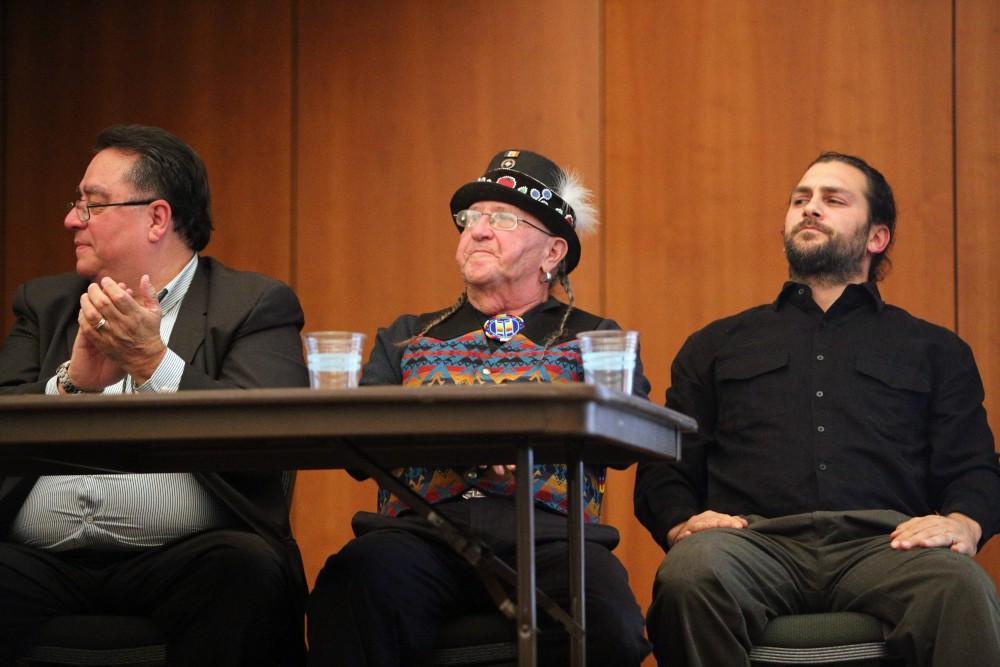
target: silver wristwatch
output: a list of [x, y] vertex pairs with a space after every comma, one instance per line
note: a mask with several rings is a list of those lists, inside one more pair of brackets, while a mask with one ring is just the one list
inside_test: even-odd
[[83, 389], [78, 388], [70, 379], [69, 372], [70, 361], [68, 360], [58, 366], [56, 372], [56, 378], [58, 384], [66, 394], [78, 394], [85, 393]]

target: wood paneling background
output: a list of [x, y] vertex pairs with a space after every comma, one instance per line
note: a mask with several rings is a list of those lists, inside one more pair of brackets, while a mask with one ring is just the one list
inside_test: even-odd
[[215, 233], [206, 252], [234, 264], [290, 281], [291, 165], [291, 8], [286, 2], [208, 3], [186, 0], [137, 3], [121, 2], [9, 2], [5, 4], [5, 102], [6, 126], [5, 203], [6, 236], [3, 252], [3, 272], [10, 290], [31, 276], [74, 269], [71, 235], [61, 226], [65, 203], [71, 199], [86, 167], [97, 132], [110, 124], [135, 122], [162, 126], [187, 140], [206, 162], [212, 184]]
[[[361, 3], [302, 3], [298, 19], [297, 287], [311, 329], [349, 329], [368, 332], [369, 348], [378, 326], [388, 326], [399, 314], [427, 312], [445, 307], [459, 296], [462, 286], [453, 256], [459, 236], [450, 218], [449, 201], [457, 187], [481, 175], [493, 153], [506, 148], [530, 148], [578, 168], [596, 190], [600, 184], [599, 4], [574, 0], [545, 3], [436, 2], [431, 13], [427, 4], [389, 1]], [[358, 508], [374, 510], [375, 486], [357, 483], [343, 472], [306, 472], [299, 477], [294, 518], [310, 576], [320, 568], [327, 554], [350, 538], [349, 519]], [[586, 259], [572, 276], [579, 301], [595, 311], [601, 246], [592, 239], [583, 248]]]
[[[809, 162], [826, 149], [862, 155], [886, 174], [900, 202], [899, 245], [890, 253], [897, 265], [883, 288], [887, 298], [932, 321], [954, 327], [953, 240], [946, 221], [952, 218], [950, 31], [951, 9], [947, 3], [880, 2], [865, 3], [733, 0], [665, 3], [654, 0], [606, 3], [606, 196], [608, 285], [607, 311], [623, 317], [643, 334], [643, 354], [657, 401], [662, 401], [669, 377], [669, 363], [687, 335], [715, 319], [774, 299], [787, 273], [780, 237], [788, 195]], [[609, 520], [628, 531], [620, 549], [638, 595], [647, 597], [661, 553], [643, 527], [632, 521], [629, 497], [609, 504]], [[615, 489], [631, 487], [632, 471], [616, 479]]]
[[[963, 0], [956, 5], [955, 150], [955, 219], [954, 234], [957, 240], [955, 271], [957, 283], [957, 332], [973, 347], [986, 390], [986, 406], [995, 437], [1000, 430], [1000, 228], [991, 222], [1000, 208], [1000, 193], [997, 186], [1000, 181], [1000, 5], [992, 0]], [[994, 538], [977, 558], [990, 572], [995, 582], [1000, 582], [1000, 539]]]
[[[0, 209], [0, 258], [6, 257], [4, 251], [6, 245], [5, 239], [6, 197], [6, 150], [7, 140], [5, 131], [0, 130], [0, 202], [4, 202]], [[6, 129], [7, 125], [6, 120], [7, 116], [6, 91], [8, 86], [6, 74], [7, 69], [6, 65], [7, 59], [6, 49], [0, 47], [0, 72], [4, 72], [4, 76], [0, 77], [0, 128]], [[8, 298], [5, 267], [0, 267], [0, 326], [6, 334], [7, 328], [5, 327]], [[7, 15], [6, 11], [0, 11], [0, 33], [7, 39]]]
[[[451, 302], [462, 288], [452, 258], [457, 235], [448, 217], [448, 201], [455, 187], [479, 175], [493, 152], [530, 147], [580, 171], [602, 205], [602, 232], [584, 243], [584, 258], [573, 279], [579, 305], [640, 330], [653, 401], [662, 402], [670, 360], [688, 334], [715, 318], [774, 298], [785, 273], [779, 234], [787, 194], [810, 160], [827, 148], [860, 154], [887, 174], [901, 208], [893, 270], [882, 288], [887, 299], [959, 333], [973, 346], [983, 373], [990, 415], [1000, 413], [1000, 281], [996, 275], [1000, 233], [991, 220], [999, 206], [1000, 11], [992, 0], [863, 0], [808, 3], [800, 0], [568, 0], [533, 2], [378, 0], [365, 3], [157, 0], [149, 3], [12, 0], [3, 7], [3, 113], [0, 231], [0, 303], [5, 330], [11, 324], [10, 297], [20, 281], [73, 268], [71, 242], [60, 221], [100, 129], [117, 121], [158, 124], [189, 140], [209, 165], [217, 230], [207, 252], [233, 265], [290, 281], [302, 299], [309, 329], [354, 329], [373, 334], [400, 313], [433, 310]], [[374, 488], [336, 471], [301, 474], [293, 516], [310, 577], [350, 535], [349, 516], [374, 505]], [[631, 470], [611, 475], [605, 519], [622, 529], [619, 552], [643, 606], [660, 553], [631, 515]], [[992, 545], [978, 559], [1000, 581], [1000, 550]]]

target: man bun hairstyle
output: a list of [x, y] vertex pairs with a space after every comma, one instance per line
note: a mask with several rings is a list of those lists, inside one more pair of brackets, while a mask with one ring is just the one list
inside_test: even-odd
[[890, 234], [889, 244], [881, 253], [872, 255], [869, 270], [868, 280], [875, 282], [883, 279], [891, 267], [891, 261], [888, 256], [888, 252], [895, 240], [896, 206], [892, 190], [883, 174], [859, 157], [832, 151], [828, 151], [823, 153], [811, 163], [810, 167], [818, 163], [839, 162], [852, 166], [864, 174], [867, 182], [866, 198], [869, 208], [868, 227], [876, 224], [886, 226]]

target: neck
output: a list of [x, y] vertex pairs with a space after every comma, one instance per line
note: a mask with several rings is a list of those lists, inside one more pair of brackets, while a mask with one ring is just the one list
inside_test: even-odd
[[[182, 251], [170, 253], [167, 257], [154, 258], [147, 272], [155, 292], [159, 291], [178, 275], [191, 259], [194, 253], [186, 247]], [[137, 292], [142, 274], [130, 278], [135, 281], [127, 284]]]
[[194, 253], [189, 250], [187, 255], [179, 257], [175, 262], [168, 266], [163, 266], [163, 271], [159, 272], [159, 278], [152, 283], [160, 290], [178, 275], [192, 258]]
[[545, 301], [549, 297], [546, 285], [539, 283], [539, 290], [533, 290], [531, 294], [522, 293], [518, 294], [507, 290], [491, 288], [481, 289], [471, 285], [467, 285], [467, 294], [469, 302], [482, 314], [493, 315], [503, 313], [520, 316], [535, 306]]
[[811, 289], [814, 302], [825, 312], [838, 300], [848, 285], [865, 283], [869, 274], [871, 259], [871, 255], [867, 253], [855, 264], [851, 265], [842, 263], [835, 268], [824, 272], [811, 273], [804, 276], [789, 264], [789, 276], [791, 280], [808, 285]]

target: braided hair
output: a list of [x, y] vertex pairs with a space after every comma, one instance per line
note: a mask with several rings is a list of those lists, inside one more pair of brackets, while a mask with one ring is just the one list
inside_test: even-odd
[[464, 290], [452, 305], [445, 309], [438, 315], [430, 320], [420, 331], [408, 339], [399, 342], [397, 345], [402, 346], [408, 345], [420, 338], [424, 337], [431, 329], [447, 319], [468, 301], [467, 293]]
[[[544, 340], [542, 353], [543, 355], [551, 346], [562, 338], [565, 334], [567, 322], [575, 304], [575, 296], [564, 264], [560, 264], [558, 273], [554, 280], [558, 281], [566, 294], [568, 302], [557, 329]], [[397, 343], [397, 345], [406, 346], [423, 337], [433, 328], [450, 317], [468, 301], [467, 293], [463, 291], [452, 305], [443, 310], [411, 337]]]
[[550, 346], [558, 341], [565, 335], [566, 325], [575, 303], [575, 299], [568, 275], [565, 269], [565, 264], [561, 262], [558, 272], [557, 278], [567, 296], [567, 305], [560, 321], [559, 327], [545, 339], [542, 354], [546, 352]]

